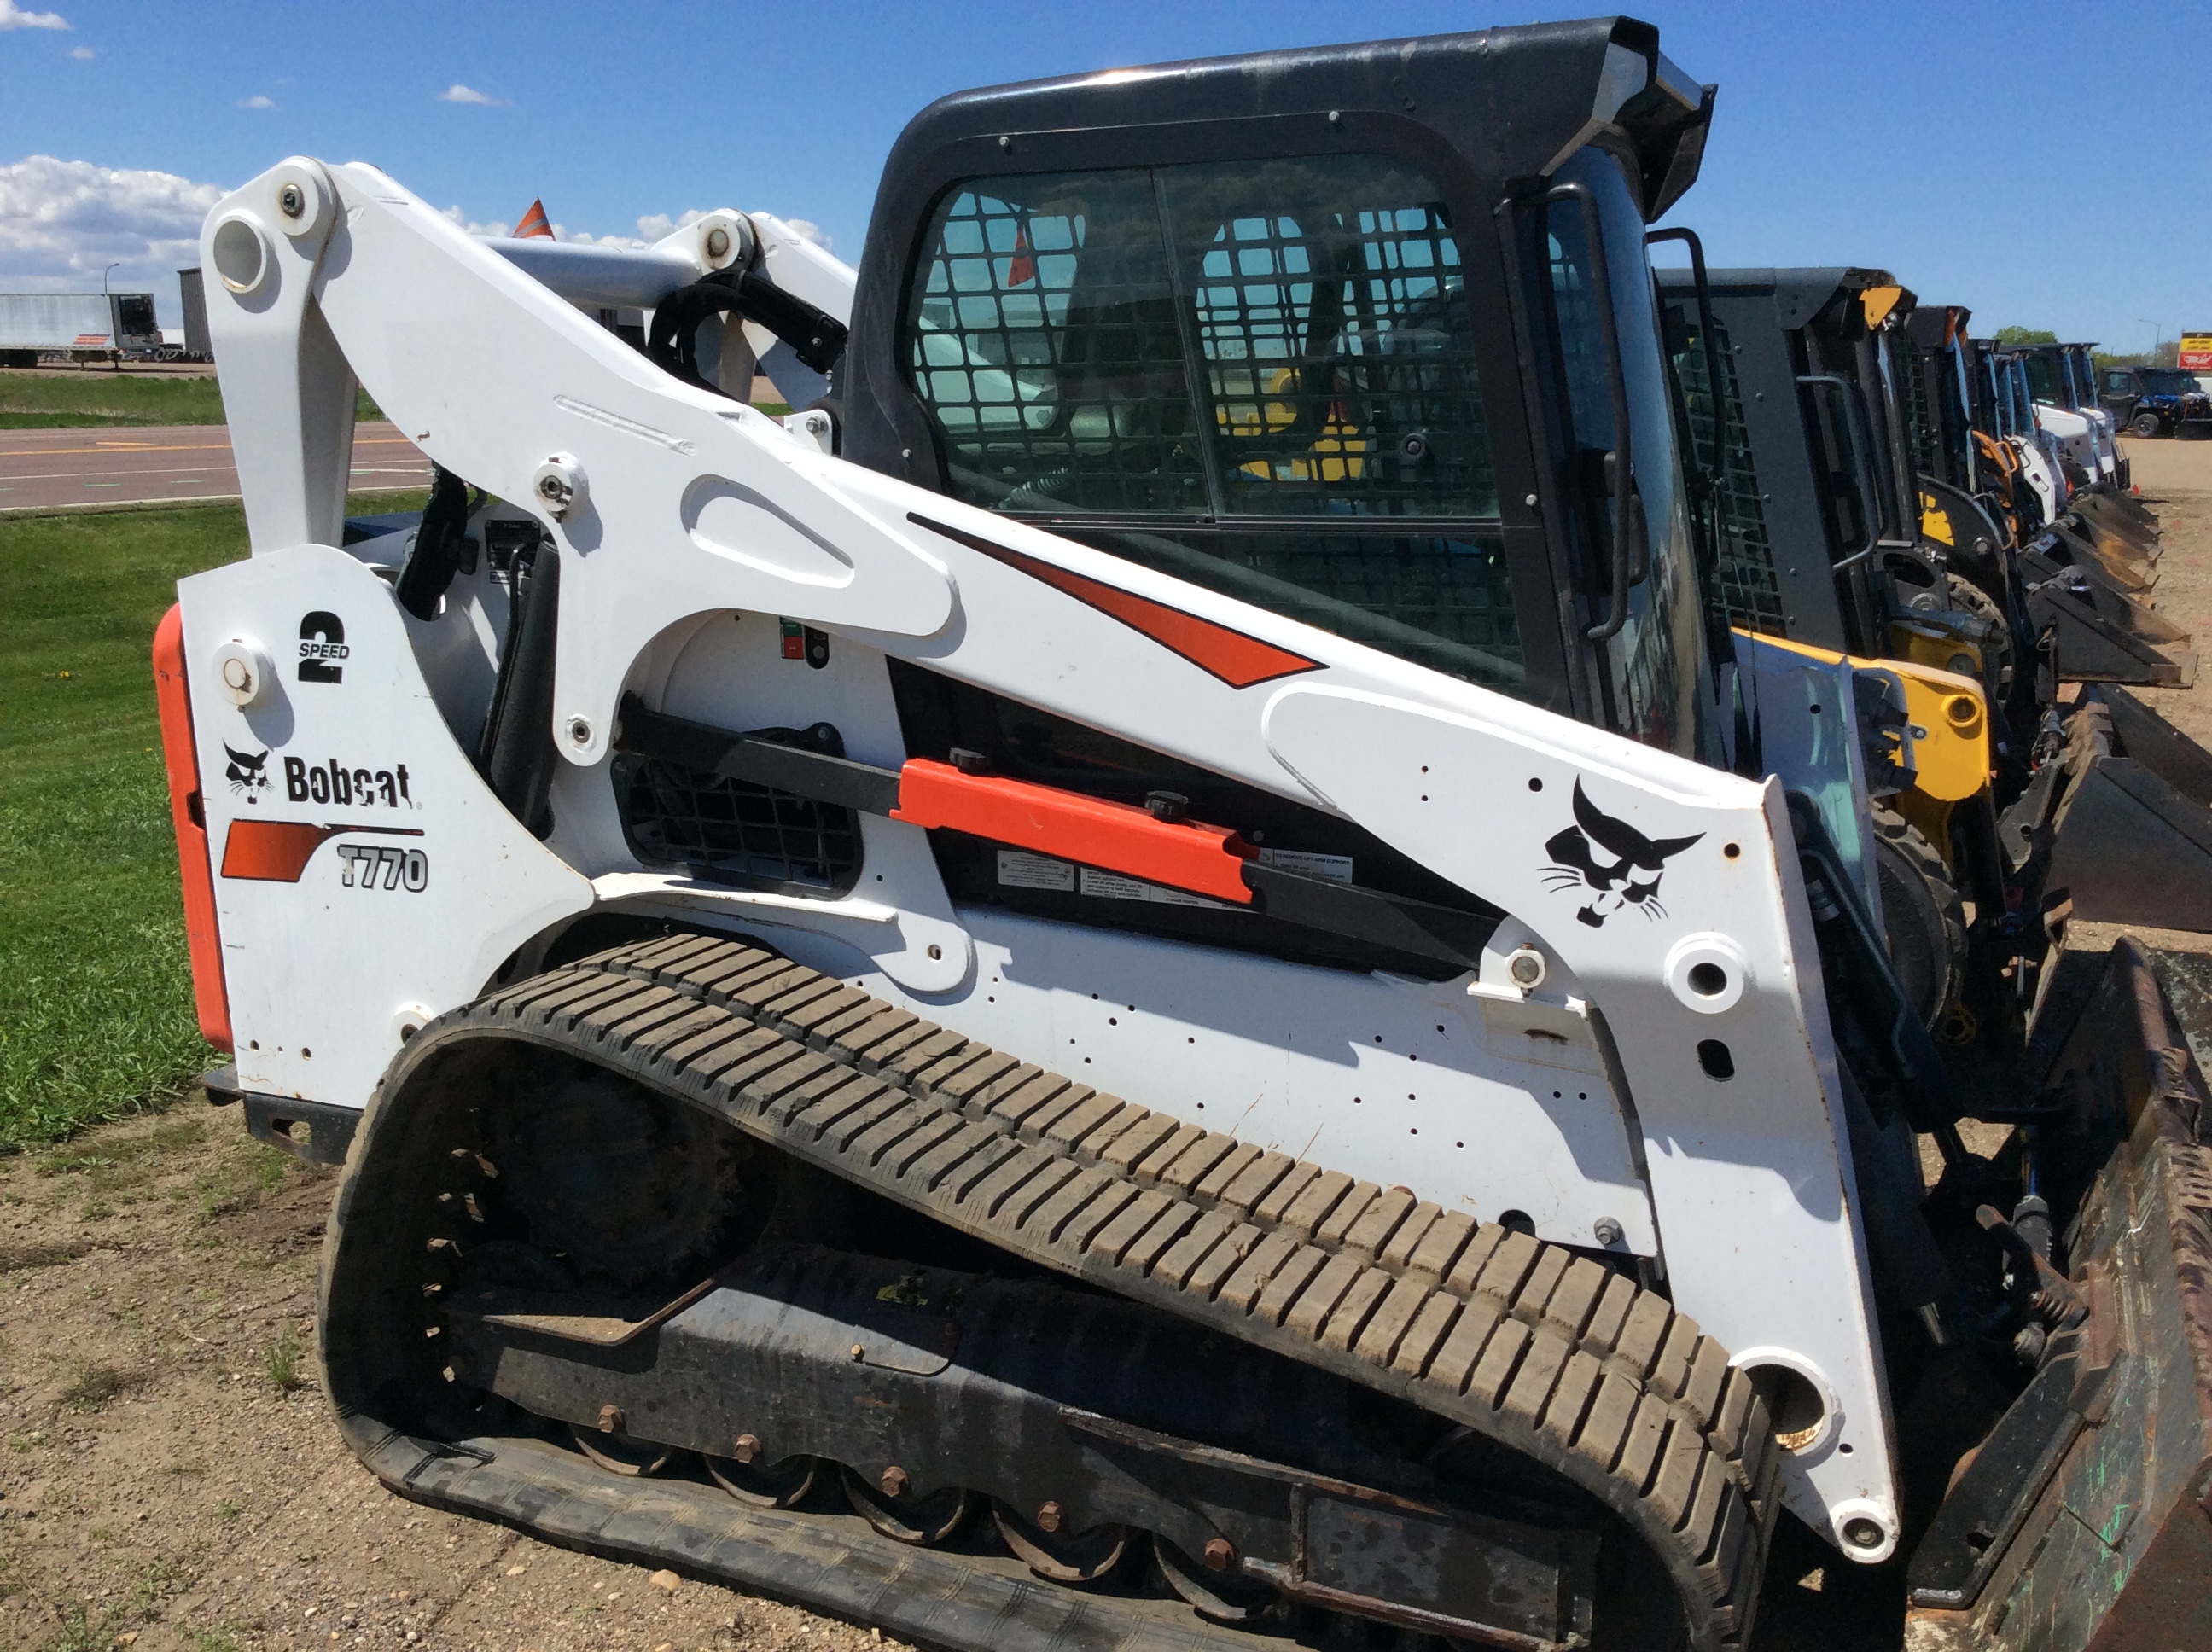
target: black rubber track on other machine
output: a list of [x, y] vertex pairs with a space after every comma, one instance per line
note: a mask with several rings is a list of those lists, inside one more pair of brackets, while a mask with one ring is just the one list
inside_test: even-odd
[[[569, 1053], [708, 1110], [757, 1139], [1036, 1263], [1367, 1385], [1497, 1439], [1600, 1497], [1662, 1561], [1683, 1600], [1693, 1646], [1735, 1649], [1747, 1639], [1772, 1521], [1779, 1460], [1762, 1400], [1719, 1345], [1658, 1296], [1574, 1252], [1152, 1112], [1018, 1061], [743, 939], [687, 933], [623, 946], [532, 978], [432, 1022], [398, 1055], [366, 1117], [333, 1224], [322, 1314], [333, 1390], [356, 1447], [387, 1484], [594, 1546], [659, 1556], [940, 1642], [993, 1648], [1042, 1643], [1054, 1634], [916, 1625], [877, 1593], [863, 1606], [823, 1582], [797, 1582], [774, 1541], [752, 1563], [696, 1552], [672, 1507], [661, 1540], [617, 1540], [600, 1528], [647, 1494], [633, 1482], [590, 1491], [511, 1451], [455, 1457], [358, 1416], [362, 1385], [337, 1369], [357, 1341], [332, 1299], [352, 1200], [387, 1112], [403, 1133], [421, 1127], [409, 1084], [460, 1047], [488, 1040]], [[1107, 1602], [1060, 1590], [1085, 1605], [1106, 1642], [1162, 1643], [1160, 1625], [1145, 1617], [1107, 1631]], [[732, 1510], [724, 1523], [735, 1538], [760, 1522]]]

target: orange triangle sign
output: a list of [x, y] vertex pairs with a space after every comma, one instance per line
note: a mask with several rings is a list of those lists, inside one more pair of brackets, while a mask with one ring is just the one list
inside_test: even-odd
[[514, 233], [515, 239], [529, 239], [535, 238], [555, 239], [554, 231], [549, 221], [541, 199], [534, 200]]

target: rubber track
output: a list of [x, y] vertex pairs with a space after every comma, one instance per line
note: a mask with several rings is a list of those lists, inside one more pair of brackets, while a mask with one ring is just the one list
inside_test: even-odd
[[687, 933], [617, 948], [524, 981], [431, 1023], [395, 1066], [395, 1080], [436, 1045], [490, 1032], [571, 1051], [708, 1108], [752, 1136], [1023, 1257], [1397, 1396], [1525, 1453], [1597, 1495], [1661, 1556], [1683, 1597], [1695, 1646], [1738, 1648], [1747, 1639], [1773, 1516], [1779, 1459], [1763, 1403], [1718, 1344], [1660, 1297], [1567, 1249], [1158, 1114], [1015, 1060], [752, 944]]

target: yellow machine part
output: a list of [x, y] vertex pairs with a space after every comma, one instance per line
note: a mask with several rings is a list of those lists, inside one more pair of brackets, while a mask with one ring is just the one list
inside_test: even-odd
[[1920, 515], [1920, 530], [1923, 537], [1948, 548], [1954, 547], [1956, 544], [1949, 515], [1933, 494], [1922, 489], [1918, 495]]
[[[1370, 443], [1339, 404], [1332, 403], [1319, 435], [1308, 450], [1311, 457], [1285, 459], [1256, 459], [1241, 463], [1237, 468], [1243, 475], [1260, 481], [1342, 483], [1361, 479]], [[1291, 427], [1299, 416], [1297, 407], [1285, 400], [1260, 400], [1261, 396], [1277, 398], [1297, 392], [1297, 374], [1286, 367], [1271, 372], [1252, 401], [1224, 401], [1217, 410], [1217, 421], [1230, 436], [1243, 438], [1272, 436]]]
[[1893, 621], [1887, 630], [1892, 658], [1879, 663], [1895, 666], [1902, 663], [1941, 674], [1967, 677], [1980, 684], [1985, 663], [1979, 648], [1944, 627], [1913, 620]]
[[1866, 288], [1860, 295], [1867, 325], [1870, 330], [1879, 328], [1885, 319], [1902, 303], [1906, 303], [1910, 296], [1901, 286], [1893, 285]]
[[1828, 663], [1846, 662], [1855, 670], [1887, 671], [1898, 678], [1904, 687], [1914, 782], [1889, 801], [1899, 814], [1920, 829], [1948, 865], [1952, 858], [1949, 822], [1953, 808], [1986, 792], [1992, 781], [1989, 718], [1984, 689], [1973, 677], [1904, 658], [1874, 659], [1859, 658], [1792, 641], [1766, 637], [1767, 644]]

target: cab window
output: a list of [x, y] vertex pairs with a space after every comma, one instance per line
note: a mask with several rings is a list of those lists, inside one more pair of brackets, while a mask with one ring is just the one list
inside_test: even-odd
[[1518, 691], [1527, 678], [1504, 557], [1459, 246], [1441, 191], [1417, 169], [1386, 155], [1352, 155], [1198, 164], [982, 179], [950, 191], [933, 214], [908, 306], [904, 349], [912, 388], [936, 425], [952, 494], [1478, 683]]

